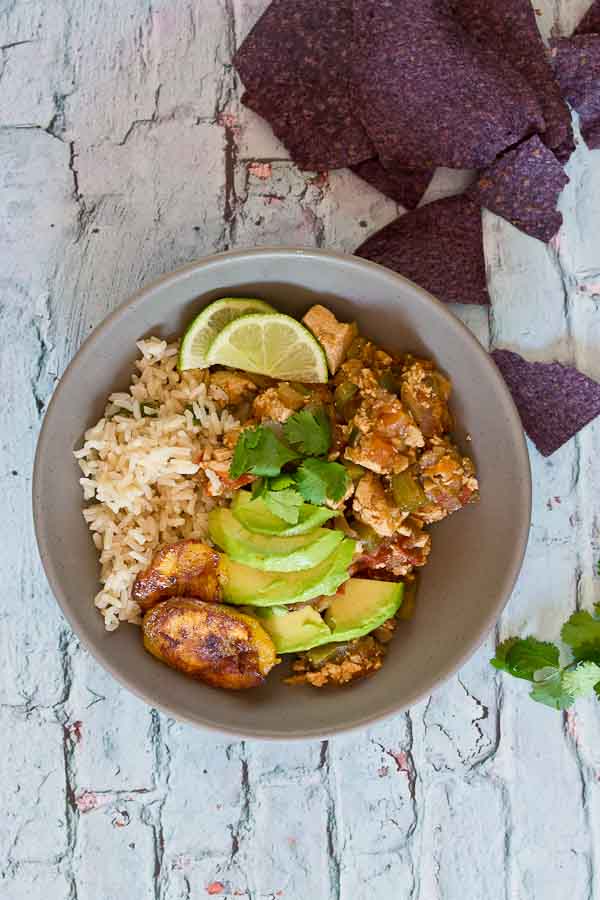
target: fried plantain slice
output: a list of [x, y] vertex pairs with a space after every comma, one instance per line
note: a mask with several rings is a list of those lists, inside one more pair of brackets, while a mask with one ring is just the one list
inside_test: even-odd
[[191, 598], [179, 598], [161, 602], [145, 615], [143, 622], [143, 639], [145, 649], [166, 664], [192, 677], [213, 686], [233, 690], [240, 690], [258, 686], [263, 683], [270, 670], [279, 662], [272, 639], [255, 618], [224, 605], [204, 602]]
[[156, 552], [149, 567], [138, 575], [133, 585], [132, 598], [140, 607], [142, 612], [146, 612], [160, 602], [169, 598], [179, 596], [195, 597], [208, 602], [220, 602], [221, 592], [218, 576], [219, 553], [204, 543], [192, 539], [188, 539], [164, 546]]

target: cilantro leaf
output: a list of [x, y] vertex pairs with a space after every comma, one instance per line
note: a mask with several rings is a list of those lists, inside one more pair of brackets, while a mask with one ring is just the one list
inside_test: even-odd
[[576, 667], [566, 670], [563, 675], [563, 685], [565, 689], [576, 698], [585, 696], [591, 693], [600, 682], [600, 665], [592, 661], [580, 662]]
[[565, 686], [563, 673], [557, 671], [551, 676], [540, 682], [535, 683], [530, 693], [530, 697], [535, 701], [548, 706], [554, 709], [561, 710], [567, 709], [573, 705], [575, 699], [573, 695]]
[[561, 633], [562, 640], [572, 648], [575, 657], [578, 661], [587, 658], [587, 653], [594, 649], [600, 650], [600, 619], [589, 612], [581, 610], [574, 613], [563, 626]]
[[496, 668], [505, 671], [517, 678], [533, 681], [536, 672], [545, 668], [557, 669], [559, 664], [559, 650], [557, 646], [549, 642], [543, 642], [531, 637], [523, 639], [511, 638], [501, 643], [491, 664]]
[[347, 474], [344, 466], [338, 463], [315, 459], [306, 459], [296, 472], [296, 482], [301, 495], [307, 502], [322, 506], [327, 499], [336, 502], [342, 499], [347, 489]]
[[331, 444], [331, 428], [328, 416], [323, 408], [313, 410], [304, 409], [294, 414], [287, 419], [283, 427], [284, 434], [288, 442], [306, 456], [321, 456], [327, 453]]
[[303, 499], [296, 489], [285, 488], [277, 491], [267, 491], [262, 498], [272, 513], [290, 524], [295, 525], [298, 521], [301, 508], [303, 504]]
[[283, 465], [297, 458], [298, 454], [283, 444], [271, 429], [261, 426], [242, 431], [236, 445], [230, 471], [231, 477], [235, 479], [246, 473], [250, 473], [261, 476], [275, 476], [279, 474]]
[[582, 644], [573, 651], [573, 657], [575, 662], [592, 662], [600, 665], [600, 642], [594, 643]]
[[577, 698], [586, 696], [593, 692], [600, 698], [600, 603], [596, 603], [593, 614], [587, 611], [576, 611], [565, 623], [561, 631], [562, 640], [572, 649], [574, 662], [563, 668], [559, 668], [559, 650], [556, 645], [529, 637], [522, 639], [512, 637], [500, 644], [491, 663], [497, 669], [533, 682], [530, 696], [533, 700], [558, 710], [564, 710], [572, 706]]
[[498, 645], [494, 658], [490, 661], [492, 666], [501, 671], [509, 671], [508, 667], [507, 656], [510, 650], [520, 639], [516, 637], [512, 637], [507, 639], [506, 639]]

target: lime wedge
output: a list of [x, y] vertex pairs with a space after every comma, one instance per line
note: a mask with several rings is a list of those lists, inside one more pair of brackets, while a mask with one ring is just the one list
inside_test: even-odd
[[258, 299], [234, 298], [223, 298], [208, 305], [191, 323], [185, 332], [181, 343], [178, 364], [180, 371], [190, 369], [207, 367], [206, 354], [216, 335], [227, 325], [235, 319], [247, 314], [271, 312], [273, 308], [267, 303]]
[[209, 365], [218, 364], [282, 380], [326, 383], [328, 379], [327, 361], [323, 349], [310, 332], [297, 320], [287, 315], [275, 313], [257, 314], [243, 316], [231, 322], [220, 332], [211, 345], [206, 357]]

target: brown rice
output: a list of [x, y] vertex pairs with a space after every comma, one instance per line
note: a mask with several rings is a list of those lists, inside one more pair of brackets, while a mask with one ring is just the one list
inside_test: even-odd
[[129, 391], [111, 394], [102, 419], [85, 433], [83, 447], [74, 452], [84, 475], [80, 480], [87, 505], [82, 511], [100, 555], [102, 588], [93, 601], [104, 617], [107, 630], [115, 630], [122, 621], [140, 623], [139, 607], [131, 600], [131, 587], [138, 572], [149, 564], [154, 551], [160, 544], [191, 537], [206, 539], [207, 514], [213, 503], [195, 477], [203, 460], [203, 470], [217, 494], [219, 478], [206, 464], [214, 455], [219, 460], [222, 436], [239, 425], [227, 410], [220, 411], [215, 401], [220, 399], [212, 388], [207, 388], [205, 373], [199, 370], [181, 373], [177, 369], [178, 344], [151, 338], [136, 343], [142, 355], [137, 361]]

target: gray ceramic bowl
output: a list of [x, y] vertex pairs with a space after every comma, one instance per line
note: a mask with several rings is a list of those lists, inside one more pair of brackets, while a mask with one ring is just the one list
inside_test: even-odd
[[[107, 318], [87, 340], [65, 373], [49, 406], [38, 445], [33, 486], [34, 517], [40, 553], [51, 587], [73, 629], [100, 663], [125, 686], [151, 704], [176, 717], [230, 735], [274, 739], [315, 738], [366, 725], [404, 709], [430, 693], [464, 663], [482, 641], [505, 605], [521, 566], [529, 529], [531, 484], [528, 455], [518, 415], [505, 386], [490, 358], [451, 311], [418, 287], [387, 270], [354, 257], [309, 250], [278, 249], [235, 252], [208, 258], [177, 271], [144, 289]], [[389, 349], [414, 351], [435, 358], [454, 383], [453, 408], [459, 427], [456, 436], [475, 458], [481, 485], [481, 501], [434, 527], [432, 557], [424, 572], [415, 620], [399, 628], [383, 669], [374, 677], [342, 691], [287, 687], [281, 681], [279, 666], [260, 690], [238, 693], [216, 691], [162, 666], [143, 650], [138, 628], [125, 626], [108, 635], [92, 601], [98, 589], [98, 561], [81, 510], [80, 471], [72, 455], [86, 429], [101, 416], [108, 393], [126, 387], [136, 352], [135, 341], [146, 335], [176, 335], [207, 302], [226, 295], [261, 297], [287, 313], [300, 316], [314, 301], [323, 302], [344, 320], [356, 319], [362, 332]]]

